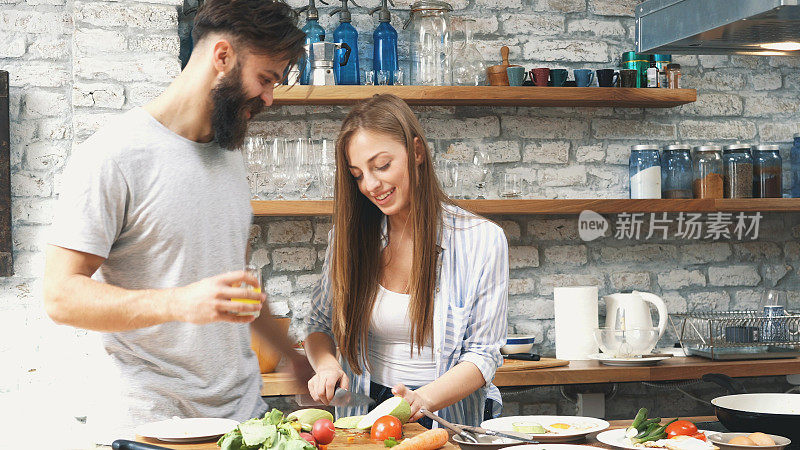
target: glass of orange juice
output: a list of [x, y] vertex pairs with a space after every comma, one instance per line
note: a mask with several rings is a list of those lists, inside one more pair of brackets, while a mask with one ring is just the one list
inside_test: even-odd
[[[242, 282], [239, 287], [247, 289], [254, 292], [261, 293], [262, 291], [262, 283], [261, 270], [253, 265], [246, 265], [243, 270], [255, 278], [257, 281], [259, 287], [255, 287], [247, 283]], [[256, 304], [261, 302], [257, 300], [240, 298], [231, 298], [231, 301]], [[258, 317], [260, 313], [260, 311], [252, 312], [240, 313], [237, 315], [250, 315]]]

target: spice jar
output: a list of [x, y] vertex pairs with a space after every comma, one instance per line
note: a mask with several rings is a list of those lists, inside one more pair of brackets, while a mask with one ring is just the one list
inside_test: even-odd
[[693, 198], [692, 186], [693, 178], [692, 168], [691, 147], [687, 145], [677, 144], [665, 146], [661, 157], [662, 191], [662, 198], [669, 199], [689, 199]]
[[751, 198], [753, 189], [753, 159], [751, 155], [749, 145], [738, 143], [726, 146], [723, 151], [724, 193], [724, 198]]
[[661, 163], [659, 155], [659, 148], [655, 145], [634, 145], [631, 149], [631, 153], [629, 161], [630, 193], [630, 199], [657, 199], [661, 198]]
[[694, 175], [693, 188], [694, 198], [723, 198], [723, 173], [721, 153], [721, 146], [708, 144], [694, 148], [693, 165], [693, 177]]
[[778, 145], [759, 145], [754, 148], [753, 156], [754, 168], [753, 198], [778, 198], [782, 197], [782, 162]]
[[681, 68], [680, 64], [675, 63], [671, 63], [667, 65], [665, 70], [667, 87], [671, 89], [680, 89]]

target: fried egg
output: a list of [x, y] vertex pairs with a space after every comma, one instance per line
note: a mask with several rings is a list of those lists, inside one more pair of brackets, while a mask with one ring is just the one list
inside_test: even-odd
[[545, 426], [548, 432], [560, 434], [578, 433], [586, 431], [591, 429], [596, 426], [592, 423], [573, 423], [558, 422], [546, 425]]

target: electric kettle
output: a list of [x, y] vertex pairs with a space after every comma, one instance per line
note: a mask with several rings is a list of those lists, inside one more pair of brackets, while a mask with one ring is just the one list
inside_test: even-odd
[[654, 328], [648, 303], [656, 307], [658, 314], [658, 325], [656, 325], [660, 338], [663, 334], [667, 325], [668, 313], [664, 301], [659, 297], [651, 293], [635, 291], [629, 293], [615, 293], [603, 297], [606, 304], [606, 320], [605, 325], [607, 329], [624, 330]]

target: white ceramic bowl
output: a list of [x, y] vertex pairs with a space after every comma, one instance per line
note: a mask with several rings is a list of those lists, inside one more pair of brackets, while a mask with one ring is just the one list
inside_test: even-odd
[[506, 344], [500, 348], [501, 353], [505, 355], [517, 353], [530, 353], [535, 341], [535, 336], [529, 335], [507, 335]]

